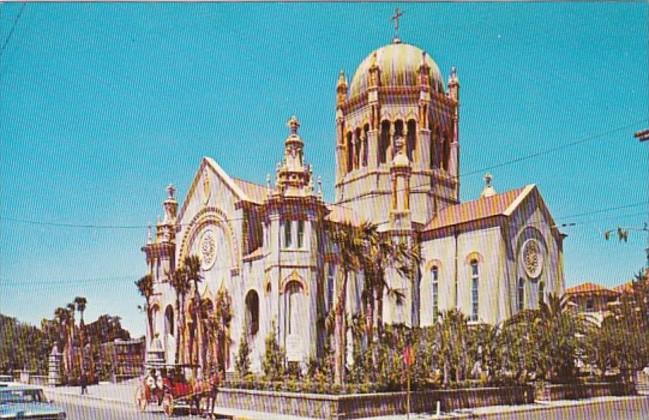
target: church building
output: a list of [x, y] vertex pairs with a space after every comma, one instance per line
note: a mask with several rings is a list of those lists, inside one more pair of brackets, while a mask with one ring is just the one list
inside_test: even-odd
[[[336, 159], [335, 202], [325, 203], [320, 184], [305, 161], [310, 139], [301, 139], [297, 117], [288, 119], [288, 134], [283, 143], [278, 139], [278, 153], [284, 153], [273, 178], [262, 186], [227, 174], [213, 158], [203, 157], [180, 209], [172, 185], [163, 204], [164, 216], [143, 247], [148, 271], [152, 275], [154, 292], [149, 301], [151, 320], [146, 337], [148, 349], [158, 350], [167, 363], [174, 363], [179, 331], [187, 335], [190, 328], [178, 329], [178, 322], [191, 323], [191, 317], [178, 315], [177, 297], [169, 276], [189, 254], [200, 256], [202, 278], [197, 291], [210, 309], [216, 307], [218, 293], [227, 293], [231, 300], [225, 363], [227, 371], [233, 371], [237, 351], [244, 338], [250, 347], [251, 371], [260, 372], [267, 334], [274, 333], [289, 361], [303, 363], [322, 354], [325, 318], [334, 304], [338, 260], [326, 233], [326, 224], [372, 222], [388, 235], [420, 244], [421, 265], [412, 280], [389, 274], [390, 286], [405, 293], [403, 302], [385, 295], [382, 318], [385, 323], [427, 326], [435, 323], [442, 311], [458, 307], [472, 322], [495, 324], [526, 308], [534, 308], [550, 293], [562, 294], [564, 287], [562, 236], [535, 185], [525, 185], [499, 194], [487, 173], [481, 196], [460, 202], [460, 82], [455, 68], [451, 69], [446, 84], [436, 63], [428, 53], [395, 37], [391, 43], [371, 52], [359, 65], [350, 80], [341, 70], [336, 84], [335, 137], [331, 139], [331, 157]], [[359, 310], [363, 273], [357, 273], [348, 285], [347, 306], [352, 313]], [[181, 310], [188, 312], [189, 297]]]

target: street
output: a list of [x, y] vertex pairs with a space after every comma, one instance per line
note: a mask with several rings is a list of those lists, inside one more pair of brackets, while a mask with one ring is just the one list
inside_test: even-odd
[[[143, 414], [136, 409], [134, 403], [132, 407], [127, 406], [129, 405], [98, 401], [93, 399], [84, 400], [83, 398], [76, 396], [56, 396], [54, 404], [62, 408], [66, 411], [68, 420], [129, 420], [154, 419], [161, 420], [167, 418], [159, 407], [151, 406]], [[196, 415], [189, 415], [187, 411], [178, 409], [177, 414], [174, 418], [181, 419], [198, 419], [202, 417]]]

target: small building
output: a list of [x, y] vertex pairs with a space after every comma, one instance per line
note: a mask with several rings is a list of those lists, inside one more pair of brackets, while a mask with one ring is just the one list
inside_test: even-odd
[[143, 372], [145, 349], [145, 341], [142, 339], [124, 340], [117, 339], [113, 341], [101, 344], [101, 357], [103, 365], [110, 370], [110, 378], [111, 382], [119, 382], [136, 377], [140, 376]]
[[597, 284], [588, 282], [569, 288], [567, 288], [565, 294], [574, 306], [575, 310], [586, 315], [593, 320], [600, 324], [605, 317], [610, 313], [610, 305], [619, 299], [620, 293], [617, 291], [609, 289]]

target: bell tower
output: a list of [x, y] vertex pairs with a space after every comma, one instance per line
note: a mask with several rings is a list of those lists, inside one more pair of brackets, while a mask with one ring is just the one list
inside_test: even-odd
[[[394, 159], [402, 153], [398, 160], [402, 163], [408, 162], [408, 197], [402, 197], [403, 202], [409, 202], [409, 219], [413, 225], [425, 225], [443, 208], [459, 202], [459, 135], [458, 131], [459, 83], [455, 69], [451, 71], [447, 91], [439, 68], [428, 53], [415, 46], [404, 43], [396, 33], [392, 42], [370, 53], [360, 64], [349, 83], [344, 71], [340, 72], [336, 86], [336, 165], [335, 203], [361, 209], [365, 217], [386, 229], [393, 221], [392, 203], [395, 198], [393, 188], [395, 174]], [[399, 166], [396, 183], [405, 182]]]

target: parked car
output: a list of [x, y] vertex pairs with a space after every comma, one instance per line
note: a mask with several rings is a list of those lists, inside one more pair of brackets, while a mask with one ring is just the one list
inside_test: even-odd
[[41, 387], [25, 385], [10, 385], [5, 387], [0, 387], [0, 419], [29, 419], [52, 420], [63, 420], [67, 417], [65, 412], [51, 403], [46, 397]]

